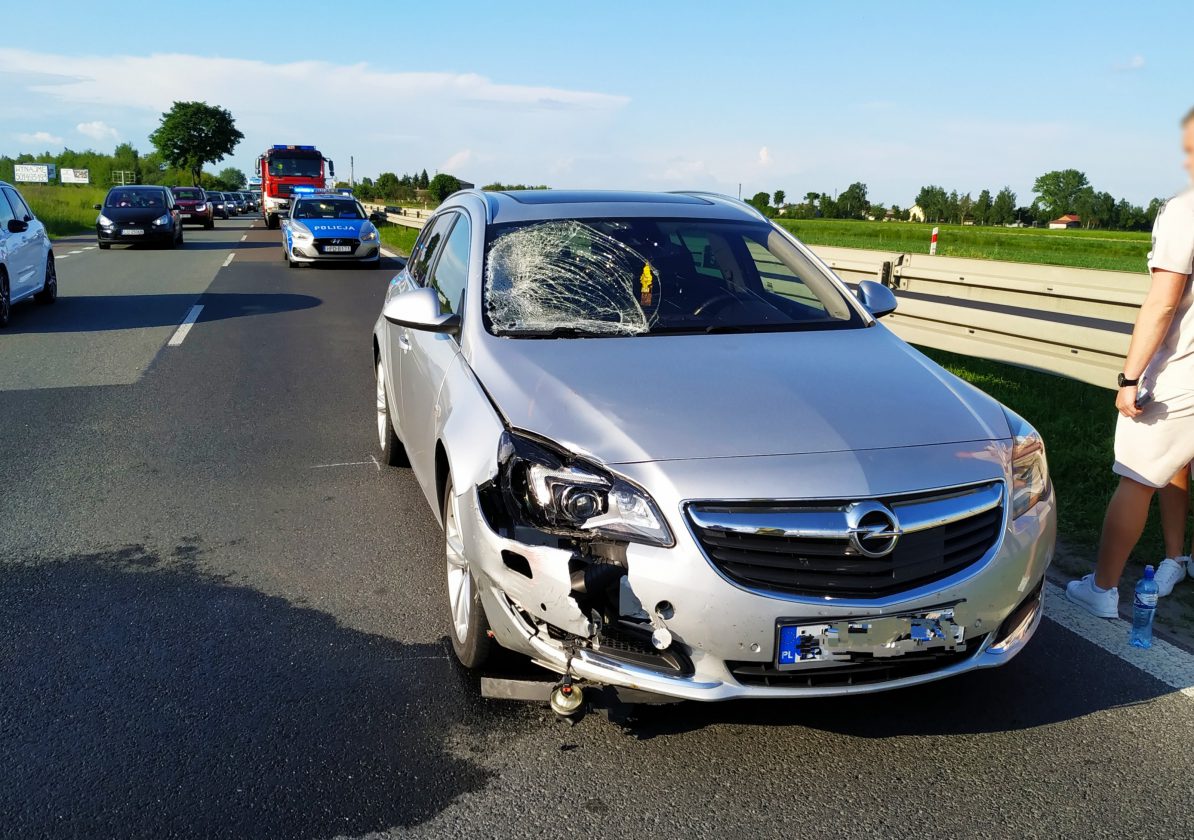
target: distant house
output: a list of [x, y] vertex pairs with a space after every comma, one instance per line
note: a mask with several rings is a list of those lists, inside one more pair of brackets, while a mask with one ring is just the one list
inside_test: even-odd
[[1048, 229], [1061, 229], [1076, 228], [1080, 227], [1081, 222], [1079, 216], [1075, 214], [1066, 214], [1048, 223]]
[[924, 222], [926, 217], [922, 208], [918, 205], [914, 205], [908, 210], [908, 219], [912, 222]]

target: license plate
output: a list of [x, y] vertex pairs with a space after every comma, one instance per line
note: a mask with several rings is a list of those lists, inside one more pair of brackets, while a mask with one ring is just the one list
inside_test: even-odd
[[140, 229], [122, 229], [120, 234], [127, 236], [132, 236], [143, 235], [144, 231]]
[[184, 214], [185, 219], [186, 218], [194, 218], [196, 214], [194, 213], [189, 212]]
[[351, 246], [332, 245], [324, 246], [324, 253], [347, 253], [352, 251]]
[[854, 654], [863, 653], [877, 658], [896, 657], [914, 651], [938, 648], [956, 649], [965, 644], [965, 627], [955, 622], [954, 610], [950, 607], [919, 614], [849, 619], [826, 623], [780, 624], [777, 632], [776, 663], [777, 668], [792, 668], [808, 662], [848, 661]]

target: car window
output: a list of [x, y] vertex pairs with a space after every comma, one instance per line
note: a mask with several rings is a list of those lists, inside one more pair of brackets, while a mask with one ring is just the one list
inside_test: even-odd
[[455, 219], [455, 213], [443, 213], [435, 218], [426, 226], [416, 242], [408, 262], [410, 277], [420, 286], [425, 285], [425, 280], [429, 269], [443, 242], [444, 238]]
[[0, 195], [0, 232], [5, 232], [8, 221], [18, 218], [6, 197]]
[[298, 202], [292, 214], [293, 219], [362, 219], [366, 217], [362, 208], [355, 200], [335, 198], [319, 199], [308, 198]]
[[8, 199], [16, 218], [24, 220], [32, 219], [33, 215], [20, 195], [13, 189], [6, 187], [4, 192]]
[[203, 200], [203, 194], [201, 190], [193, 188], [181, 188], [172, 191], [176, 198], [186, 200]]
[[482, 310], [487, 329], [500, 336], [584, 336], [831, 329], [862, 326], [865, 322], [835, 280], [771, 224], [763, 221], [697, 220], [641, 217], [562, 219], [494, 225], [488, 230]]
[[468, 272], [469, 256], [471, 245], [471, 227], [466, 217], [460, 216], [450, 233], [440, 256], [434, 267], [428, 285], [436, 290], [440, 299], [441, 311], [445, 313], [461, 313]]

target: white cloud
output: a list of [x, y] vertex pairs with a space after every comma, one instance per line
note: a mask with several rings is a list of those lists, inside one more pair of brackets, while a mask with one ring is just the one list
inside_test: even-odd
[[770, 149], [765, 145], [758, 150], [758, 164], [763, 167], [769, 167], [773, 161]]
[[1146, 60], [1142, 55], [1136, 54], [1125, 62], [1120, 62], [1113, 65], [1114, 70], [1122, 72], [1137, 71], [1143, 69], [1146, 65]]
[[64, 138], [45, 131], [38, 131], [31, 133], [18, 133], [16, 136], [21, 143], [28, 144], [42, 144], [50, 146], [59, 146], [64, 144]]
[[473, 153], [471, 149], [464, 149], [454, 153], [448, 158], [438, 167], [439, 171], [455, 175], [473, 159]]
[[78, 132], [96, 141], [113, 140], [118, 139], [119, 135], [116, 129], [106, 124], [104, 121], [95, 121], [79, 123], [75, 128]]

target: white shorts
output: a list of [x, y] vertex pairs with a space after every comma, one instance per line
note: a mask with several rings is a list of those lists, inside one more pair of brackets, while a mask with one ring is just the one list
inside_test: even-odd
[[1141, 415], [1133, 419], [1119, 415], [1114, 442], [1115, 463], [1113, 469], [1115, 473], [1155, 488], [1166, 486], [1180, 470], [1189, 466], [1194, 459], [1194, 392], [1182, 392], [1164, 399], [1155, 399], [1144, 406]]

